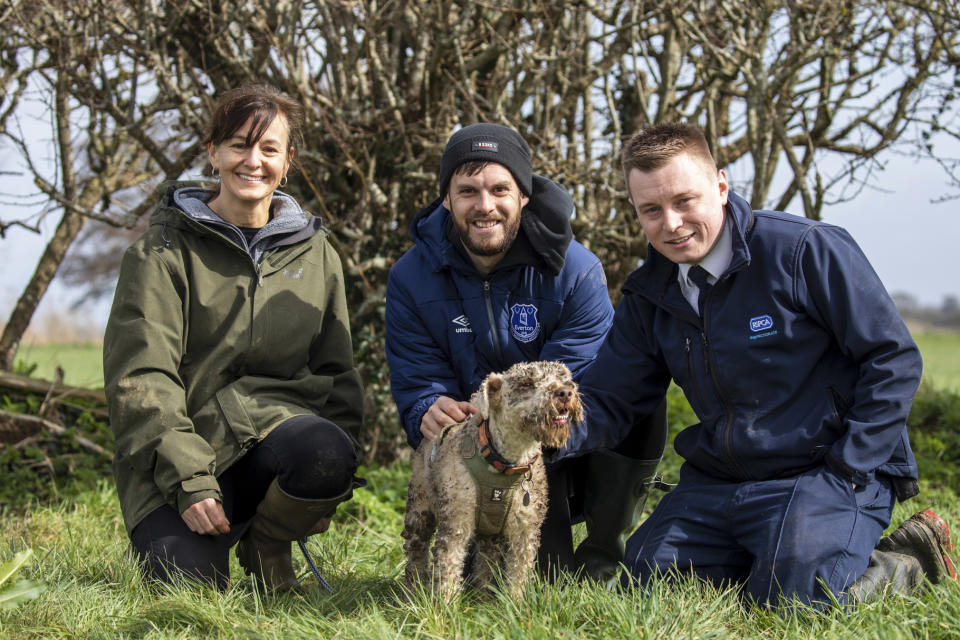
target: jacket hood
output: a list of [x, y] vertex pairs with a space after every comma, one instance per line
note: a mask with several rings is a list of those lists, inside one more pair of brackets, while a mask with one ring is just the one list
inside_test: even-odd
[[[658, 301], [663, 298], [671, 284], [676, 282], [678, 266], [656, 250], [653, 246], [648, 244], [647, 257], [642, 266], [631, 273], [621, 289], [624, 294], [640, 294]], [[750, 262], [750, 253], [746, 242], [754, 223], [754, 215], [749, 203], [731, 190], [729, 194], [725, 212], [732, 222], [732, 244], [733, 256], [726, 273], [742, 268]]]
[[[183, 216], [198, 223], [221, 230], [232, 229], [234, 234], [240, 233], [238, 228], [220, 217], [208, 207], [208, 203], [218, 192], [201, 182], [168, 182], [160, 186], [158, 205], [151, 217], [151, 224], [168, 225], [175, 227], [183, 227], [189, 225]], [[290, 195], [276, 190], [271, 204], [272, 218], [260, 230], [249, 244], [254, 247], [253, 254], [256, 261], [265, 249], [293, 244], [311, 236], [324, 228], [321, 219], [303, 211], [298, 202]], [[270, 237], [268, 242], [260, 244], [261, 239]]]
[[[573, 238], [570, 220], [575, 208], [571, 197], [558, 183], [534, 173], [532, 194], [529, 202], [521, 212], [520, 231], [515, 241], [495, 270], [518, 264], [531, 265], [544, 272], [553, 275], [559, 274], [563, 267], [568, 247]], [[450, 265], [473, 270], [473, 266], [461, 245], [457, 242], [450, 213], [442, 203], [444, 198], [438, 198], [416, 215], [410, 226], [411, 237], [427, 257], [435, 271]]]
[[[174, 206], [188, 214], [191, 218], [203, 222], [224, 222], [218, 215], [209, 208], [208, 204], [217, 192], [203, 186], [187, 184], [165, 191], [168, 200], [166, 204]], [[286, 232], [295, 231], [307, 226], [310, 216], [303, 212], [296, 200], [292, 197], [280, 191], [276, 191], [271, 202], [272, 216], [264, 228], [274, 232]]]

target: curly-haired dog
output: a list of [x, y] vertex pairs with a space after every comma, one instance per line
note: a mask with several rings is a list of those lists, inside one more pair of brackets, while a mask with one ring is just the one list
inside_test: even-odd
[[[498, 567], [511, 595], [518, 595], [533, 567], [547, 505], [546, 473], [540, 454], [542, 445], [559, 448], [567, 441], [571, 424], [582, 421], [582, 409], [576, 386], [567, 367], [559, 362], [518, 363], [503, 373], [490, 374], [470, 400], [478, 410], [465, 422], [448, 427], [436, 441], [423, 443], [416, 452], [408, 492], [403, 534], [407, 559], [405, 575], [408, 586], [430, 575], [435, 590], [446, 600], [459, 590], [466, 553], [471, 538], [477, 543], [477, 557], [472, 575], [476, 585], [491, 583]], [[436, 531], [432, 560], [428, 573], [429, 543]]]

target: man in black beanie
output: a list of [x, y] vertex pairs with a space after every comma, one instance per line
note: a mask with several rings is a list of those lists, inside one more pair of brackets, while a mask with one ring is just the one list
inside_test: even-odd
[[[486, 375], [522, 361], [559, 360], [568, 365], [576, 380], [594, 357], [614, 318], [600, 260], [574, 239], [569, 220], [575, 209], [571, 198], [559, 184], [533, 173], [529, 147], [517, 131], [498, 124], [480, 123], [461, 128], [447, 141], [438, 176], [440, 197], [415, 216], [410, 231], [415, 244], [390, 270], [386, 303], [386, 348], [393, 394], [411, 447], [436, 438], [446, 426], [463, 421], [476, 410], [467, 400]], [[576, 460], [548, 466], [549, 510], [542, 531], [538, 565], [551, 578], [556, 569], [579, 571], [595, 579], [612, 583], [622, 562], [625, 539], [636, 527], [666, 439], [665, 405], [661, 404], [616, 450], [593, 453]], [[589, 533], [574, 555], [570, 525], [581, 511]]]

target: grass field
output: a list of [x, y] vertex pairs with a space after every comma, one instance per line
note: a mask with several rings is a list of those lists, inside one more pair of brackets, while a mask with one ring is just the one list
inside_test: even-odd
[[64, 370], [66, 384], [91, 388], [103, 388], [102, 345], [90, 343], [85, 344], [24, 344], [18, 349], [15, 361], [19, 370], [25, 372], [35, 367], [28, 375], [47, 380], [53, 380], [57, 366]]
[[[17, 360], [28, 366], [37, 365], [32, 375], [44, 379], [52, 379], [56, 366], [64, 368], [66, 382], [75, 386], [98, 387], [103, 386], [102, 357], [102, 347], [96, 344], [74, 345], [23, 345], [17, 353]], [[960, 332], [927, 332], [913, 335], [924, 358], [924, 378], [937, 388], [960, 390]]]
[[924, 362], [924, 379], [936, 388], [960, 391], [960, 333], [952, 332], [927, 332], [913, 335], [921, 351]]

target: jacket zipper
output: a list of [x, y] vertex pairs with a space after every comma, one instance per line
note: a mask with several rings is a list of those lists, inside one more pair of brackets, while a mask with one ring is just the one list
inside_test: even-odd
[[707, 373], [713, 382], [717, 396], [720, 400], [725, 412], [725, 422], [723, 426], [723, 447], [729, 461], [744, 480], [753, 478], [747, 470], [733, 454], [732, 441], [733, 410], [723, 393], [719, 380], [716, 375], [716, 368], [710, 366], [710, 355], [707, 331], [708, 300], [713, 288], [712, 286], [707, 292], [703, 307], [703, 315], [701, 319], [701, 337], [704, 354], [704, 360]]
[[257, 286], [263, 287], [263, 280], [262, 265], [268, 256], [273, 254], [277, 251], [277, 247], [272, 247], [263, 252], [260, 257], [260, 262], [255, 262], [249, 251], [245, 238], [241, 236], [243, 243], [243, 247], [239, 246], [229, 238], [219, 229], [225, 229], [233, 231], [233, 227], [212, 220], [213, 225], [207, 225], [197, 221], [185, 214], [183, 214], [188, 224], [193, 226], [203, 232], [212, 234], [221, 238], [231, 247], [245, 256], [251, 265], [257, 280]]
[[503, 362], [503, 360], [500, 346], [492, 303], [491, 285], [489, 280], [484, 280], [483, 285], [484, 296], [492, 340], [498, 364]]
[[694, 373], [693, 364], [693, 357], [690, 337], [685, 337], [685, 351], [687, 363], [688, 374], [690, 377], [691, 383], [694, 389], [696, 399], [701, 409], [705, 408], [705, 404], [702, 396], [700, 392], [700, 386]]

